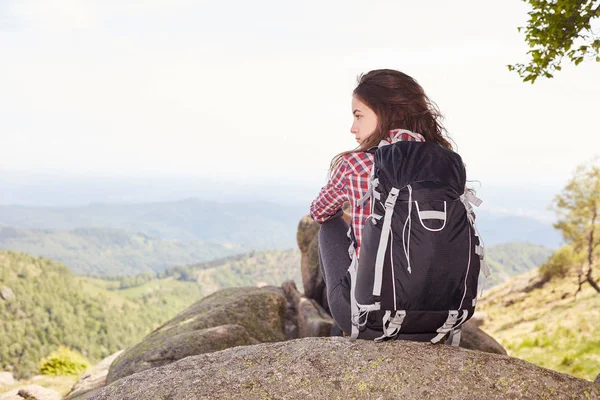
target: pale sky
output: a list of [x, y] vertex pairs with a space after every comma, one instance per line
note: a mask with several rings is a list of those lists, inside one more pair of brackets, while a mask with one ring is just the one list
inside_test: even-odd
[[396, 68], [416, 78], [446, 116], [445, 124], [467, 166], [468, 177], [489, 186], [516, 182], [522, 185], [562, 185], [578, 165], [600, 154], [599, 108], [600, 62], [565, 67], [554, 79], [525, 84], [505, 65], [525, 60], [526, 47], [517, 27], [526, 24], [528, 8], [522, 0], [448, 1], [315, 1], [57, 0], [0, 0], [0, 168], [5, 171], [112, 177], [158, 176], [217, 177], [255, 181], [278, 179], [312, 185], [323, 184], [332, 156], [356, 145], [349, 131], [352, 120], [350, 102], [358, 74], [377, 68]]

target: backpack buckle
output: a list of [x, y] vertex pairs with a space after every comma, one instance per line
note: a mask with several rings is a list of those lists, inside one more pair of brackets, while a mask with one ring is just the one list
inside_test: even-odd
[[395, 205], [399, 192], [400, 191], [396, 188], [392, 188], [389, 193], [386, 199], [385, 204], [386, 208], [393, 208]]
[[469, 190], [465, 190], [464, 197], [470, 203], [477, 207], [481, 206], [482, 200], [480, 199]]
[[390, 318], [391, 314], [391, 310], [387, 310], [384, 315], [383, 320], [383, 335], [375, 339], [376, 342], [380, 342], [388, 338], [396, 336], [399, 332], [402, 324], [406, 316], [406, 310], [397, 310], [394, 316]]

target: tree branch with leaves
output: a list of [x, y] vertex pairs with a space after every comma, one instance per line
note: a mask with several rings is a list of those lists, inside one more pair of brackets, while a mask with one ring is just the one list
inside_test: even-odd
[[571, 62], [578, 65], [585, 60], [594, 60], [600, 63], [600, 34], [592, 30], [592, 22], [600, 17], [600, 0], [522, 0], [531, 5], [532, 9], [529, 13], [529, 18], [527, 26], [518, 28], [519, 32], [525, 31], [525, 40], [531, 49], [527, 53], [530, 57], [528, 64], [520, 64], [508, 65], [509, 70], [517, 72], [524, 81], [534, 83], [538, 77], [552, 78], [555, 72], [561, 70], [561, 63], [565, 57]]

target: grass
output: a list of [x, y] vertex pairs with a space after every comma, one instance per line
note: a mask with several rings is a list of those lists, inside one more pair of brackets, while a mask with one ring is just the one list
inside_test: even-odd
[[486, 312], [486, 319], [482, 328], [502, 344], [510, 355], [543, 367], [593, 381], [600, 371], [600, 295], [588, 284], [584, 284], [583, 289], [575, 299], [574, 295], [577, 288], [576, 277], [571, 276], [563, 279], [546, 283], [543, 287], [524, 293], [523, 286], [536, 277], [537, 269], [490, 291], [483, 298], [477, 311]]

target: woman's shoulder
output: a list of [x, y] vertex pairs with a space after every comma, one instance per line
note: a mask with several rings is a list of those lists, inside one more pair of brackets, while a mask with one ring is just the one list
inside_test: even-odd
[[361, 151], [357, 151], [342, 155], [342, 162], [346, 163], [349, 170], [353, 173], [357, 175], [370, 174], [373, 161], [373, 155], [370, 153]]

